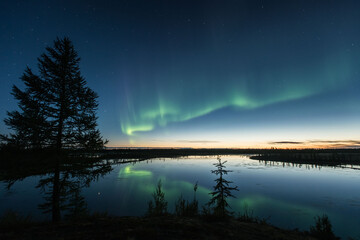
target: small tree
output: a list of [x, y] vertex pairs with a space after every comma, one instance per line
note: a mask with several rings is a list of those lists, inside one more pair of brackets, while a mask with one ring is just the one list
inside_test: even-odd
[[153, 197], [154, 203], [153, 201], [149, 201], [148, 206], [148, 210], [147, 215], [150, 216], [162, 216], [167, 214], [167, 202], [165, 199], [165, 194], [162, 190], [162, 185], [161, 180], [159, 180], [155, 192], [153, 193]]
[[196, 183], [194, 186], [194, 197], [192, 202], [188, 202], [190, 201], [184, 199], [181, 194], [175, 204], [175, 213], [177, 216], [184, 217], [193, 217], [198, 215], [198, 201], [196, 198], [196, 192], [198, 187], [198, 183], [196, 181]]
[[335, 236], [332, 229], [332, 225], [329, 218], [325, 213], [322, 217], [318, 216], [315, 217], [315, 226], [311, 226], [310, 229], [310, 233], [314, 236], [319, 239], [330, 240], [334, 239], [339, 239], [339, 238]]
[[[222, 162], [220, 157], [217, 158], [218, 162], [214, 164], [213, 165], [218, 169], [210, 171], [213, 173], [220, 176], [216, 179], [215, 180], [216, 184], [214, 187], [214, 191], [210, 193], [212, 197], [208, 203], [208, 207], [213, 211], [213, 215], [220, 218], [228, 216], [233, 213], [229, 211], [228, 212], [227, 208], [230, 207], [227, 201], [228, 196], [229, 197], [234, 197], [236, 196], [232, 195], [231, 191], [238, 191], [237, 186], [233, 187], [230, 187], [231, 181], [227, 181], [227, 180], [223, 178], [223, 175], [228, 174], [228, 172], [232, 172], [229, 170], [225, 170], [225, 165], [224, 165], [227, 161]], [[210, 207], [213, 206], [212, 208]]]
[[13, 85], [12, 94], [19, 103], [18, 104], [20, 111], [8, 112], [8, 118], [4, 120], [6, 125], [14, 131], [8, 136], [1, 136], [8, 143], [20, 146], [24, 148], [34, 148], [51, 147], [59, 150], [63, 148], [101, 148], [107, 142], [103, 140], [97, 127], [97, 118], [96, 113], [98, 105], [97, 100], [97, 94], [87, 86], [84, 78], [81, 74], [79, 65], [80, 59], [71, 41], [68, 38], [58, 39], [54, 41], [54, 46], [46, 48], [46, 53], [42, 54], [38, 59], [39, 75], [33, 73], [31, 69], [27, 68], [21, 79], [26, 86], [25, 90], [21, 90], [17, 87]]

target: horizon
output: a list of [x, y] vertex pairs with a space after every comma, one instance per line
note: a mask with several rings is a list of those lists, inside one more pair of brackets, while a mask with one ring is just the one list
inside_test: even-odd
[[242, 147], [184, 147], [180, 146], [168, 147], [160, 146], [156, 147], [140, 146], [135, 147], [133, 146], [104, 146], [105, 151], [106, 150], [113, 150], [134, 149], [140, 149], [138, 150], [145, 149], [149, 150], [154, 149], [164, 150], [175, 149], [191, 149], [198, 150], [196, 149], [215, 150], [359, 150], [359, 147], [348, 147], [345, 145], [342, 147], [333, 147], [329, 146], [321, 147], [297, 147], [299, 148], [293, 147], [282, 147], [284, 148], [278, 147], [265, 147], [261, 148], [251, 147], [246, 148]]

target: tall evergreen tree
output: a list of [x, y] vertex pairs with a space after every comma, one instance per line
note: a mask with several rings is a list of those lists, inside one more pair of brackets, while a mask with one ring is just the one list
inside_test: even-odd
[[9, 112], [8, 117], [4, 122], [15, 132], [6, 138], [9, 143], [16, 143], [28, 148], [39, 147], [50, 147], [58, 149], [69, 148], [101, 148], [107, 142], [103, 140], [97, 127], [97, 120], [96, 111], [98, 107], [97, 94], [87, 86], [84, 77], [81, 75], [79, 65], [80, 59], [71, 41], [68, 38], [58, 39], [54, 41], [54, 47], [46, 47], [46, 53], [42, 54], [38, 59], [39, 75], [35, 75], [30, 68], [26, 69], [22, 79], [26, 86], [26, 90], [22, 91], [14, 85], [12, 94], [19, 103], [20, 111]]

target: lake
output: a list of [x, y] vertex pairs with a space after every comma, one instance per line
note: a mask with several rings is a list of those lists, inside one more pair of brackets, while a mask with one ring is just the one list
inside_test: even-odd
[[[308, 230], [310, 226], [314, 224], [314, 217], [320, 215], [327, 214], [331, 220], [335, 234], [344, 238], [351, 237], [360, 238], [360, 171], [350, 166], [336, 167], [324, 167], [275, 162], [266, 162], [249, 159], [248, 155], [239, 156], [221, 156], [221, 159], [226, 161], [226, 169], [232, 171], [225, 175], [225, 179], [232, 181], [234, 186], [238, 186], [239, 191], [232, 193], [237, 197], [228, 199], [233, 212], [242, 214], [246, 211], [254, 217], [267, 219], [269, 223], [282, 228]], [[69, 186], [67, 190], [63, 192], [61, 201], [67, 201], [66, 197], [82, 202], [82, 207], [87, 208], [89, 212], [106, 212], [110, 215], [126, 216], [131, 215], [140, 216], [145, 214], [158, 181], [161, 179], [165, 197], [168, 202], [168, 211], [174, 212], [175, 202], [181, 195], [190, 201], [194, 198], [194, 184], [198, 183], [196, 194], [200, 207], [209, 201], [211, 192], [217, 176], [210, 171], [215, 170], [216, 156], [206, 157], [190, 157], [171, 159], [155, 159], [131, 163], [113, 164], [111, 169], [100, 175], [94, 175], [88, 179], [83, 180], [88, 172], [84, 171], [82, 175], [60, 173], [61, 186]], [[51, 174], [40, 176], [33, 176], [17, 181], [7, 190], [7, 183], [0, 183], [1, 190], [0, 197], [0, 214], [12, 209], [22, 215], [31, 215], [34, 219], [43, 220], [51, 220], [50, 213], [43, 213], [47, 207], [46, 203], [51, 195], [51, 188], [46, 179], [51, 178]], [[67, 215], [65, 210], [62, 214]]]

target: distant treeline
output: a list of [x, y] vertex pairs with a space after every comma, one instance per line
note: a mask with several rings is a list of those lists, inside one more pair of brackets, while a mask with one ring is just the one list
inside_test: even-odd
[[[360, 160], [360, 149], [230, 149], [222, 148], [210, 149], [206, 148], [202, 149], [182, 148], [164, 149], [148, 149], [124, 148], [122, 149], [107, 149], [96, 151], [96, 155], [101, 158], [131, 158], [138, 159], [174, 157], [195, 156], [206, 156], [229, 155], [233, 155], [252, 154], [263, 157], [278, 156], [288, 157], [289, 156], [293, 156], [298, 159], [335, 159], [356, 160]], [[85, 156], [92, 153], [81, 151], [75, 151], [70, 154], [77, 156]]]
[[[301, 160], [316, 159], [318, 160], [323, 159], [331, 160], [336, 159], [355, 160], [360, 158], [360, 149], [249, 149], [215, 148], [212, 149], [208, 148], [199, 149], [189, 148], [108, 148], [104, 148], [104, 149], [91, 151], [78, 149], [79, 150], [64, 149], [60, 152], [68, 156], [99, 158], [103, 159], [108, 158], [148, 159], [153, 158], [173, 157], [192, 156], [205, 156], [230, 155], [255, 154], [262, 158], [275, 157], [290, 157]], [[1, 161], [10, 158], [25, 156], [27, 157], [52, 154], [54, 150], [41, 149], [25, 150], [4, 148], [0, 150]]]
[[133, 161], [140, 161], [155, 158], [171, 158], [191, 156], [208, 156], [252, 154], [251, 159], [270, 161], [276, 161], [297, 163], [306, 164], [329, 165], [351, 164], [356, 165], [360, 165], [360, 149], [269, 149], [189, 149], [139, 149], [133, 148], [93, 150], [95, 151], [83, 150], [63, 150], [59, 153], [49, 149], [34, 150], [28, 150], [10, 149], [9, 148], [0, 150], [0, 172], [12, 169], [27, 168], [35, 168], [40, 165], [42, 169], [53, 168], [52, 164], [57, 157], [63, 158], [65, 162], [70, 161], [83, 161], [83, 160], [95, 162], [104, 159], [112, 159], [111, 162], [115, 163]]
[[347, 164], [352, 165], [360, 165], [360, 154], [359, 150], [355, 149], [341, 149], [337, 150], [321, 150], [309, 151], [305, 150], [299, 151], [286, 151], [266, 152], [260, 153], [254, 156], [251, 156], [252, 159], [268, 161], [290, 162], [292, 163], [305, 164], [328, 165], [328, 166], [345, 165]]

